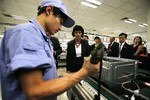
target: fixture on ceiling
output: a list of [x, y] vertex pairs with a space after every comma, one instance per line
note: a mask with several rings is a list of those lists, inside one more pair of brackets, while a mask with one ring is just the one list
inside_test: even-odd
[[149, 25], [145, 23], [141, 23], [143, 24], [139, 24], [138, 26], [143, 27], [147, 27]]
[[128, 18], [129, 17], [125, 17], [120, 20], [122, 20], [127, 23], [131, 23], [129, 24], [137, 22], [136, 20]]
[[0, 22], [0, 25], [4, 25], [13, 26], [18, 25], [13, 23], [12, 23]]
[[97, 0], [83, 0], [81, 3], [81, 4], [92, 8], [96, 8], [100, 5], [103, 4]]
[[16, 19], [25, 20], [29, 20], [27, 18], [23, 16], [14, 15], [6, 14], [2, 14], [6, 17], [8, 17]]

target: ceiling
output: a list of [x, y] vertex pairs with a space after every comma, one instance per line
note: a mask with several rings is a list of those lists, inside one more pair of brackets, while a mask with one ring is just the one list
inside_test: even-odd
[[[102, 35], [112, 36], [116, 36], [117, 37], [119, 33], [124, 32], [125, 32], [130, 35], [132, 35], [136, 33], [140, 34], [143, 38], [146, 38], [146, 35], [147, 27], [143, 28], [139, 27], [138, 25], [142, 23], [147, 23], [147, 12], [149, 8], [150, 2], [150, 0], [97, 0], [102, 2], [102, 4], [96, 9], [87, 7], [80, 4], [82, 0], [61, 0], [64, 1], [67, 7], [69, 15], [75, 20], [76, 24], [81, 25], [83, 26], [86, 32], [94, 33]], [[12, 25], [27, 22], [30, 19], [35, 18], [37, 13], [37, 9], [40, 4], [41, 0], [0, 0], [0, 25], [1, 29], [0, 30], [3, 31], [2, 27], [6, 26], [6, 24]], [[4, 16], [3, 14], [17, 15], [26, 17], [28, 20], [24, 20], [16, 19]], [[137, 20], [137, 22], [132, 24], [124, 23], [121, 19], [125, 17], [131, 18]], [[73, 30], [71, 29], [73, 28], [68, 28], [62, 27], [62, 30], [69, 31]]]

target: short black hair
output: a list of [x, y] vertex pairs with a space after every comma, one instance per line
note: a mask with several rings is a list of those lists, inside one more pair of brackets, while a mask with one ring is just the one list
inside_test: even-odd
[[114, 41], [115, 39], [115, 37], [111, 37], [113, 38]]
[[126, 38], [127, 38], [127, 34], [125, 33], [121, 33], [120, 32], [119, 37], [124, 35], [125, 37]]
[[75, 25], [72, 32], [72, 33], [73, 38], [75, 36], [74, 32], [77, 31], [81, 31], [82, 33], [81, 37], [83, 37], [84, 33], [84, 31], [83, 27], [79, 25]]
[[96, 39], [100, 40], [101, 39], [97, 36], [93, 39], [96, 40]]
[[[67, 16], [58, 8], [53, 6], [53, 12], [54, 16], [58, 16], [59, 15], [64, 21], [65, 22], [67, 18]], [[45, 6], [41, 8], [41, 6], [38, 6], [38, 13], [37, 14], [38, 16], [46, 11], [46, 7], [48, 6]]]
[[84, 35], [84, 38], [85, 36], [88, 40], [89, 39], [88, 35]]
[[45, 12], [46, 8], [46, 6], [45, 6], [41, 8], [41, 6], [38, 6], [38, 11], [37, 15], [39, 16], [40, 14]]

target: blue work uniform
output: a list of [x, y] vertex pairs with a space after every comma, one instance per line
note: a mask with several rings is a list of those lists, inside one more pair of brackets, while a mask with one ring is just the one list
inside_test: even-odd
[[[45, 80], [49, 80], [54, 79], [57, 77], [55, 61], [53, 56], [53, 52], [52, 43], [49, 38], [46, 34], [44, 30], [37, 21], [35, 18], [28, 23], [18, 25], [13, 28], [9, 29], [10, 30], [5, 31], [4, 36], [1, 42], [0, 49], [0, 72], [1, 76], [2, 96], [2, 100], [25, 100], [27, 99], [19, 83], [16, 73], [17, 70], [18, 72], [18, 69], [37, 69], [35, 68], [42, 69], [43, 71], [43, 77]], [[56, 97], [52, 97], [54, 98], [49, 98], [55, 100], [56, 100]]]

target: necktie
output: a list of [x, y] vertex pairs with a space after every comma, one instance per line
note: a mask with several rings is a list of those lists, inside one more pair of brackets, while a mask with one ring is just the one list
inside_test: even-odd
[[119, 46], [119, 58], [121, 58], [121, 49], [122, 43], [120, 43]]
[[110, 49], [112, 42], [111, 42], [108, 47], [108, 51]]

